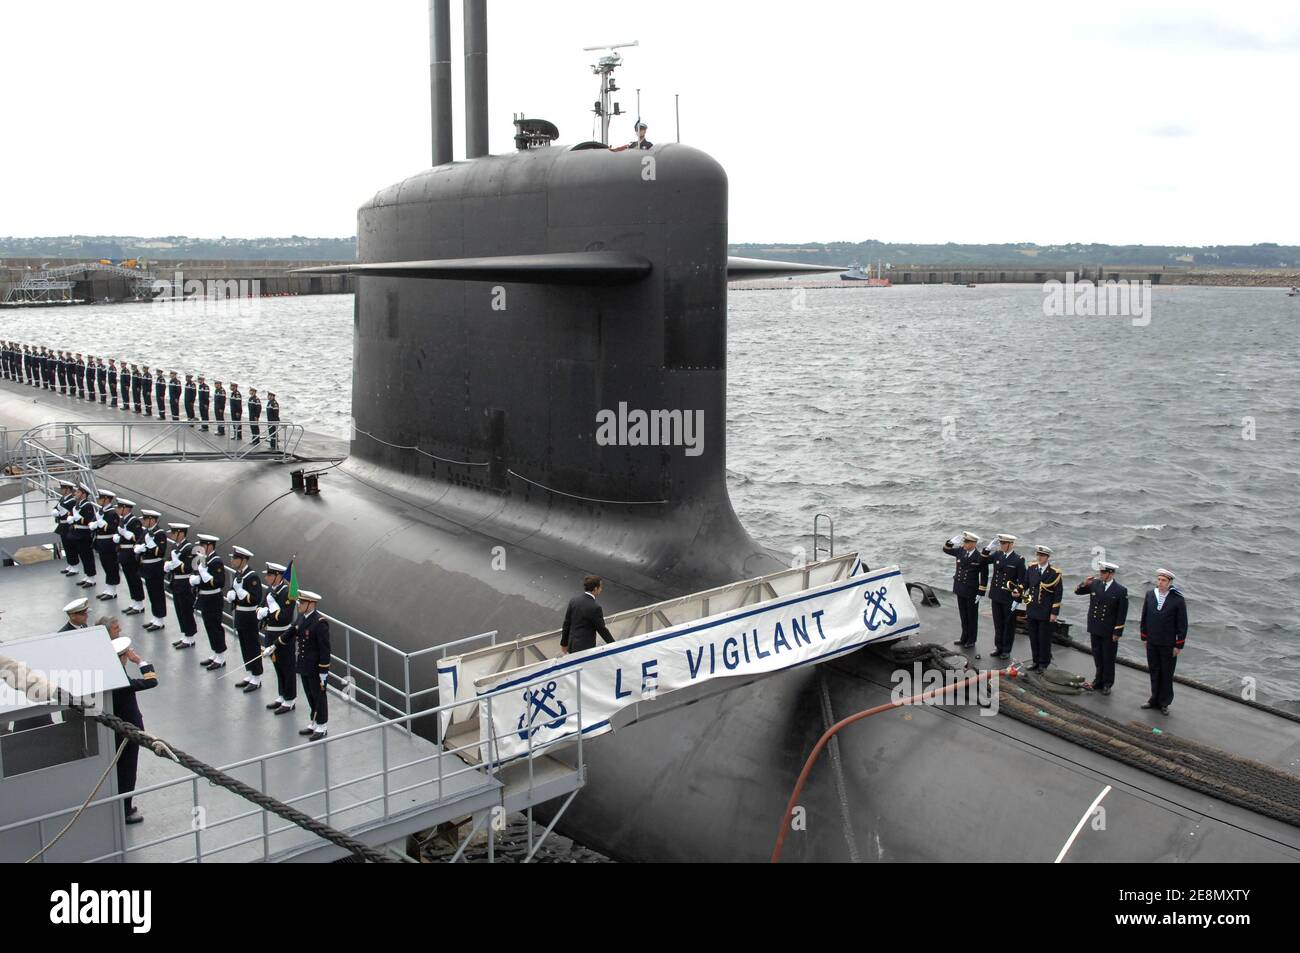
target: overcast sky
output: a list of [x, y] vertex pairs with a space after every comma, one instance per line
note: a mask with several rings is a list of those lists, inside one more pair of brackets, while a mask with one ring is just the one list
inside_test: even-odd
[[[623, 107], [634, 112], [638, 86], [652, 141], [675, 139], [673, 96], [681, 93], [682, 140], [709, 152], [727, 167], [731, 184], [731, 241], [833, 241], [1244, 244], [1267, 241], [1300, 245], [1300, 3], [1022, 3], [706, 2], [702, 0], [490, 0], [491, 151], [511, 150], [514, 111], [551, 119], [567, 144], [590, 138], [597, 86], [584, 45], [639, 40], [619, 74]], [[356, 208], [380, 188], [426, 168], [430, 161], [427, 4], [422, 0], [229, 0], [219, 3], [54, 1], [5, 4], [0, 84], [7, 105], [0, 145], [0, 235], [113, 234], [253, 237], [354, 235]], [[461, 3], [452, 2], [457, 158], [463, 157]], [[616, 125], [616, 139], [631, 139], [631, 114]]]

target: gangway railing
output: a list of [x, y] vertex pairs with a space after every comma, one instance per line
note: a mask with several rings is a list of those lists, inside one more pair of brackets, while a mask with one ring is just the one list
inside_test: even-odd
[[[267, 423], [264, 419], [256, 422], [261, 432], [254, 441], [248, 419], [239, 423], [247, 439], [236, 440], [229, 434], [217, 435], [215, 422], [144, 420], [52, 422], [29, 429], [18, 438], [18, 444], [45, 449], [83, 447], [87, 458], [105, 456], [113, 463], [152, 462], [161, 459], [193, 459], [237, 461], [251, 459], [289, 460], [293, 457], [305, 433], [304, 425], [282, 421]], [[228, 420], [219, 425], [229, 431], [234, 424]]]

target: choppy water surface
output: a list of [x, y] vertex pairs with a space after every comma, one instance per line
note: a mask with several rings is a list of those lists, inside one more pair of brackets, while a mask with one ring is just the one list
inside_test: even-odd
[[[1181, 672], [1228, 686], [1256, 677], [1262, 700], [1300, 702], [1297, 476], [1300, 471], [1300, 302], [1277, 290], [1156, 287], [1149, 326], [1136, 328], [1128, 318], [1044, 317], [1040, 288], [1027, 286], [893, 288], [809, 289], [801, 303], [787, 291], [733, 291], [730, 296], [729, 471], [735, 509], [757, 539], [784, 550], [807, 545], [814, 513], [834, 516], [838, 551], [857, 547], [872, 566], [899, 562], [910, 577], [941, 582], [952, 574], [940, 543], [959, 530], [1020, 535], [1022, 553], [1039, 542], [1051, 546], [1072, 590], [1100, 550], [1121, 565], [1120, 579], [1139, 595], [1160, 565], [1176, 570], [1188, 602], [1193, 627]], [[350, 426], [351, 296], [262, 299], [258, 312], [202, 320], [151, 305], [94, 306], [4, 314], [5, 337], [133, 360], [278, 392], [285, 417], [342, 437]], [[1067, 618], [1081, 619], [1086, 600], [1067, 596]]]

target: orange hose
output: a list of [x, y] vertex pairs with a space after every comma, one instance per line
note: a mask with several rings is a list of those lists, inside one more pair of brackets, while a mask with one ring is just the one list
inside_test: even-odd
[[812, 750], [795, 785], [781, 824], [770, 863], [776, 863], [780, 861], [786, 834], [789, 829], [792, 816], [809, 775], [824, 748], [838, 731], [848, 725], [871, 716], [901, 707], [922, 703], [927, 700], [997, 675], [1017, 678], [1020, 670], [1013, 666], [1002, 670], [989, 670], [981, 672], [964, 680], [904, 699], [884, 704], [859, 712], [840, 721], [826, 730]]

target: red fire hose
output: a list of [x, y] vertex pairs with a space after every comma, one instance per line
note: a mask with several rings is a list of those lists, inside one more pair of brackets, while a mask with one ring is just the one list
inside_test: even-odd
[[780, 827], [771, 859], [772, 864], [780, 861], [786, 834], [789, 829], [793, 813], [811, 771], [822, 751], [836, 733], [848, 725], [871, 716], [901, 707], [923, 703], [929, 699], [940, 696], [996, 675], [1017, 678], [1020, 670], [1014, 665], [1006, 669], [983, 671], [962, 681], [903, 699], [884, 704], [853, 714], [828, 728], [811, 751], [794, 787]]

